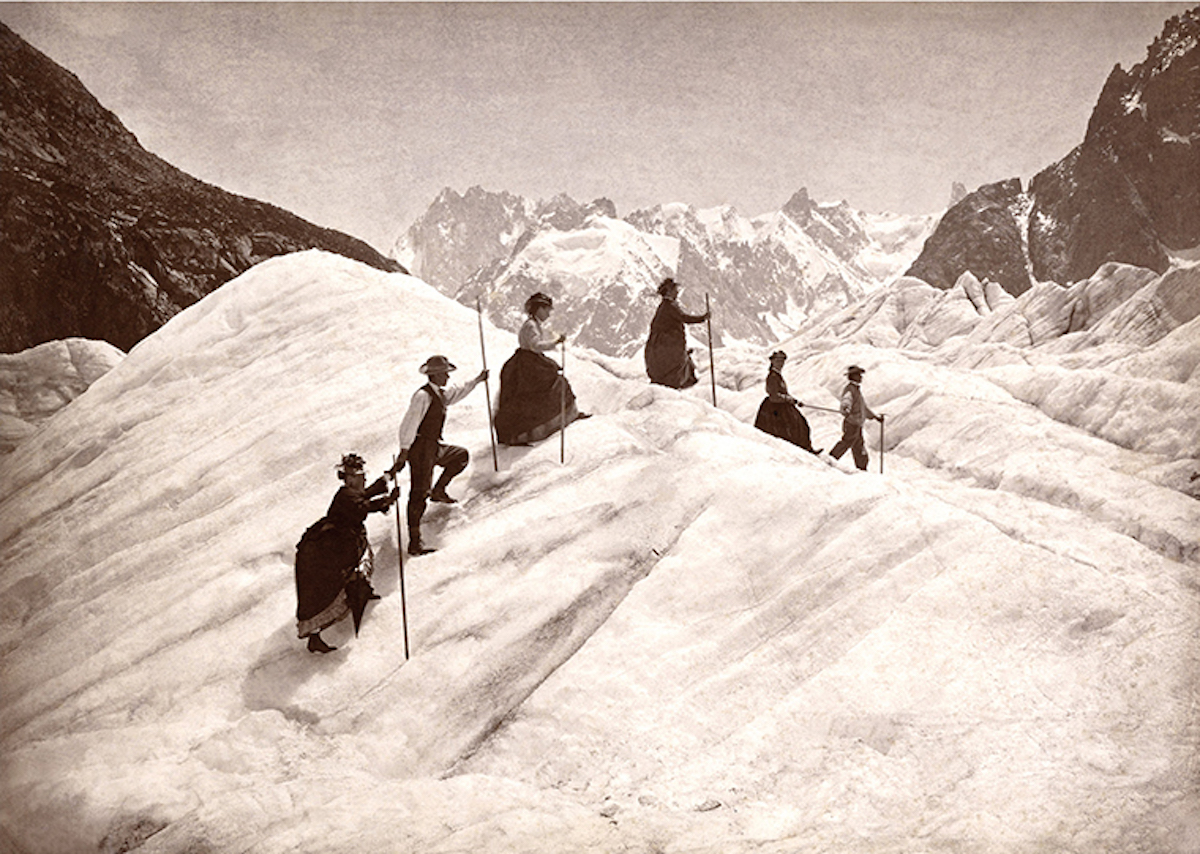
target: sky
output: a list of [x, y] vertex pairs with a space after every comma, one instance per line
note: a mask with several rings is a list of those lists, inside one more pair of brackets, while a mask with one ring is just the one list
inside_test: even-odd
[[[719, 353], [718, 409], [705, 382], [683, 391], [648, 385], [639, 358], [609, 359], [577, 347], [567, 369], [575, 393], [594, 415], [559, 438], [490, 455], [483, 388], [448, 409], [445, 438], [470, 450], [473, 462], [448, 488], [459, 504], [430, 506], [422, 531], [437, 553], [405, 560], [402, 606], [394, 512], [368, 517], [378, 594], [357, 637], [345, 621], [322, 633], [337, 652], [311, 655], [295, 632], [294, 544], [333, 498], [340, 454], [361, 452], [372, 479], [391, 462], [399, 419], [434, 345], [471, 376], [480, 353], [477, 314], [416, 279], [311, 250], [266, 260], [174, 317], [0, 462], [0, 662], [0, 836], [4, 849], [35, 854], [106, 851], [284, 854], [655, 851], [700, 854], [895, 852], [1195, 852], [1200, 626], [1196, 583], [1200, 502], [1180, 491], [1195, 464], [1200, 318], [1121, 357], [1109, 346], [1060, 355], [1015, 344], [998, 367], [995, 345], [959, 339], [937, 353], [871, 347], [845, 338], [786, 342], [788, 389], [814, 404], [835, 407], [848, 362], [865, 366], [868, 404], [887, 415], [886, 473], [871, 424], [869, 472], [804, 451], [753, 429], [765, 371], [764, 348]], [[841, 433], [839, 415], [807, 408], [815, 440], [825, 447]], [[849, 325], [861, 339], [895, 329], [895, 314], [882, 309]], [[506, 359], [517, 337], [484, 323], [491, 352]]]
[[200, 4], [0, 3], [0, 20], [78, 77], [151, 151], [203, 181], [286, 208], [318, 224], [348, 232], [385, 251], [446, 186], [460, 193], [475, 185], [543, 199], [563, 192], [582, 202], [607, 196], [623, 215], [639, 207], [678, 201], [704, 208], [727, 203], [752, 216], [778, 209], [801, 187], [818, 201], [845, 201], [869, 212], [932, 213], [945, 207], [954, 181], [969, 189], [1013, 177], [1030, 178], [1081, 142], [1092, 107], [1112, 67], [1138, 64], [1168, 18], [1192, 6], [1187, 3], [762, 3]]

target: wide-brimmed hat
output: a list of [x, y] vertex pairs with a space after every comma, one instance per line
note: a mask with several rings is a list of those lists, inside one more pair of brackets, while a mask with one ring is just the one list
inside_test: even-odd
[[527, 298], [524, 306], [526, 313], [532, 314], [535, 309], [539, 307], [553, 308], [553, 299], [548, 295], [542, 292], [536, 292]]
[[856, 375], [861, 376], [865, 373], [865, 369], [859, 366], [855, 365], [850, 365], [847, 369], [846, 373], [848, 377], [852, 377]]
[[769, 360], [781, 359], [785, 360], [789, 357], [783, 350], [778, 350], [771, 353], [769, 357]]
[[670, 289], [679, 287], [673, 278], [667, 276], [660, 284], [657, 289], [657, 293], [661, 296], [665, 294]]
[[433, 373], [453, 371], [457, 369], [444, 355], [433, 355], [419, 369], [420, 373], [428, 375]]

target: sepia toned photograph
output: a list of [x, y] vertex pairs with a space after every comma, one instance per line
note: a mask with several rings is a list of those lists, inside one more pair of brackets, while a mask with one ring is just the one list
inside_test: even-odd
[[0, 854], [1200, 854], [1200, 7], [1191, 2], [0, 2]]

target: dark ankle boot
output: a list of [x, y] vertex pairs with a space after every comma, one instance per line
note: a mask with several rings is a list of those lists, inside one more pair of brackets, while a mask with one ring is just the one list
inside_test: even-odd
[[410, 528], [409, 537], [409, 541], [407, 549], [409, 555], [415, 556], [419, 556], [431, 553], [435, 551], [435, 549], [427, 547], [423, 544], [419, 529], [414, 530]]
[[307, 647], [308, 651], [316, 653], [328, 653], [336, 650], [336, 647], [330, 646], [324, 642], [319, 633], [315, 633], [308, 636], [308, 642]]

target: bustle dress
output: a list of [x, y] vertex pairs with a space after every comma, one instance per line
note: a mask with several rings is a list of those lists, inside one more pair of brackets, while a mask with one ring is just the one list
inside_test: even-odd
[[699, 323], [705, 319], [703, 315], [688, 315], [682, 311], [675, 300], [663, 298], [651, 323], [649, 336], [645, 346], [644, 355], [647, 373], [652, 383], [663, 385], [679, 389], [687, 388], [697, 383], [696, 369], [686, 346], [685, 324]]
[[295, 575], [298, 603], [296, 616], [298, 637], [306, 638], [345, 618], [350, 612], [350, 597], [369, 595], [373, 564], [373, 552], [367, 539], [365, 520], [369, 512], [382, 512], [391, 507], [386, 482], [382, 477], [363, 491], [343, 485], [335, 495], [325, 516], [309, 527], [298, 542], [295, 563]]
[[794, 399], [789, 395], [786, 382], [781, 373], [772, 366], [769, 370], [765, 381], [767, 396], [760, 405], [755, 420], [755, 427], [792, 443], [812, 453], [816, 453], [812, 446], [809, 424]]
[[525, 445], [545, 439], [576, 419], [579, 414], [574, 394], [557, 363], [539, 350], [551, 347], [538, 322], [531, 317], [524, 324], [519, 335], [519, 346], [501, 369], [499, 397], [493, 419], [497, 441], [506, 445]]

